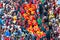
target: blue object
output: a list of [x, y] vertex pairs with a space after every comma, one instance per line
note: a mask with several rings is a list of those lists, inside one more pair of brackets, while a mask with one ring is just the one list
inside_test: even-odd
[[0, 15], [3, 15], [3, 12], [4, 8], [0, 8]]
[[13, 33], [16, 37], [18, 34], [17, 32], [13, 32]]
[[4, 34], [7, 38], [7, 36], [10, 37], [11, 36], [11, 32], [10, 34], [9, 30], [6, 30]]
[[1, 17], [0, 19], [0, 25], [4, 24], [3, 23], [3, 21]]

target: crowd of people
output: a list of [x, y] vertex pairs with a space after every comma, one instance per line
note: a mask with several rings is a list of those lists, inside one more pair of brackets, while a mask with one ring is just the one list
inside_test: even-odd
[[0, 0], [0, 39], [3, 40], [60, 40], [60, 4], [57, 4], [57, 1], [59, 0]]

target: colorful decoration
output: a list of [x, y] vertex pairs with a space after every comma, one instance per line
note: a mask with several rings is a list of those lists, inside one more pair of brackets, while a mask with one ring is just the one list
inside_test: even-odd
[[44, 36], [44, 32], [41, 32], [38, 26], [38, 22], [37, 24], [36, 20], [34, 16], [36, 12], [35, 13], [36, 9], [36, 5], [34, 4], [26, 4], [25, 3], [24, 8], [26, 12], [26, 13], [23, 14], [24, 18], [27, 19], [29, 27], [27, 28], [25, 29], [27, 29], [29, 33], [34, 34], [35, 34], [39, 37], [37, 38], [40, 38]]

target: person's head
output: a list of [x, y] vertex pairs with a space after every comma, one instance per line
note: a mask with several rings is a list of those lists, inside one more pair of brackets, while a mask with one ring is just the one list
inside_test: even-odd
[[46, 31], [49, 31], [49, 27], [46, 27]]
[[14, 11], [13, 13], [14, 17], [16, 14]]
[[44, 28], [48, 27], [46, 26], [48, 25], [44, 24]]
[[38, 17], [39, 18], [40, 18], [39, 14]]
[[41, 1], [39, 1], [38, 4], [41, 4]]

